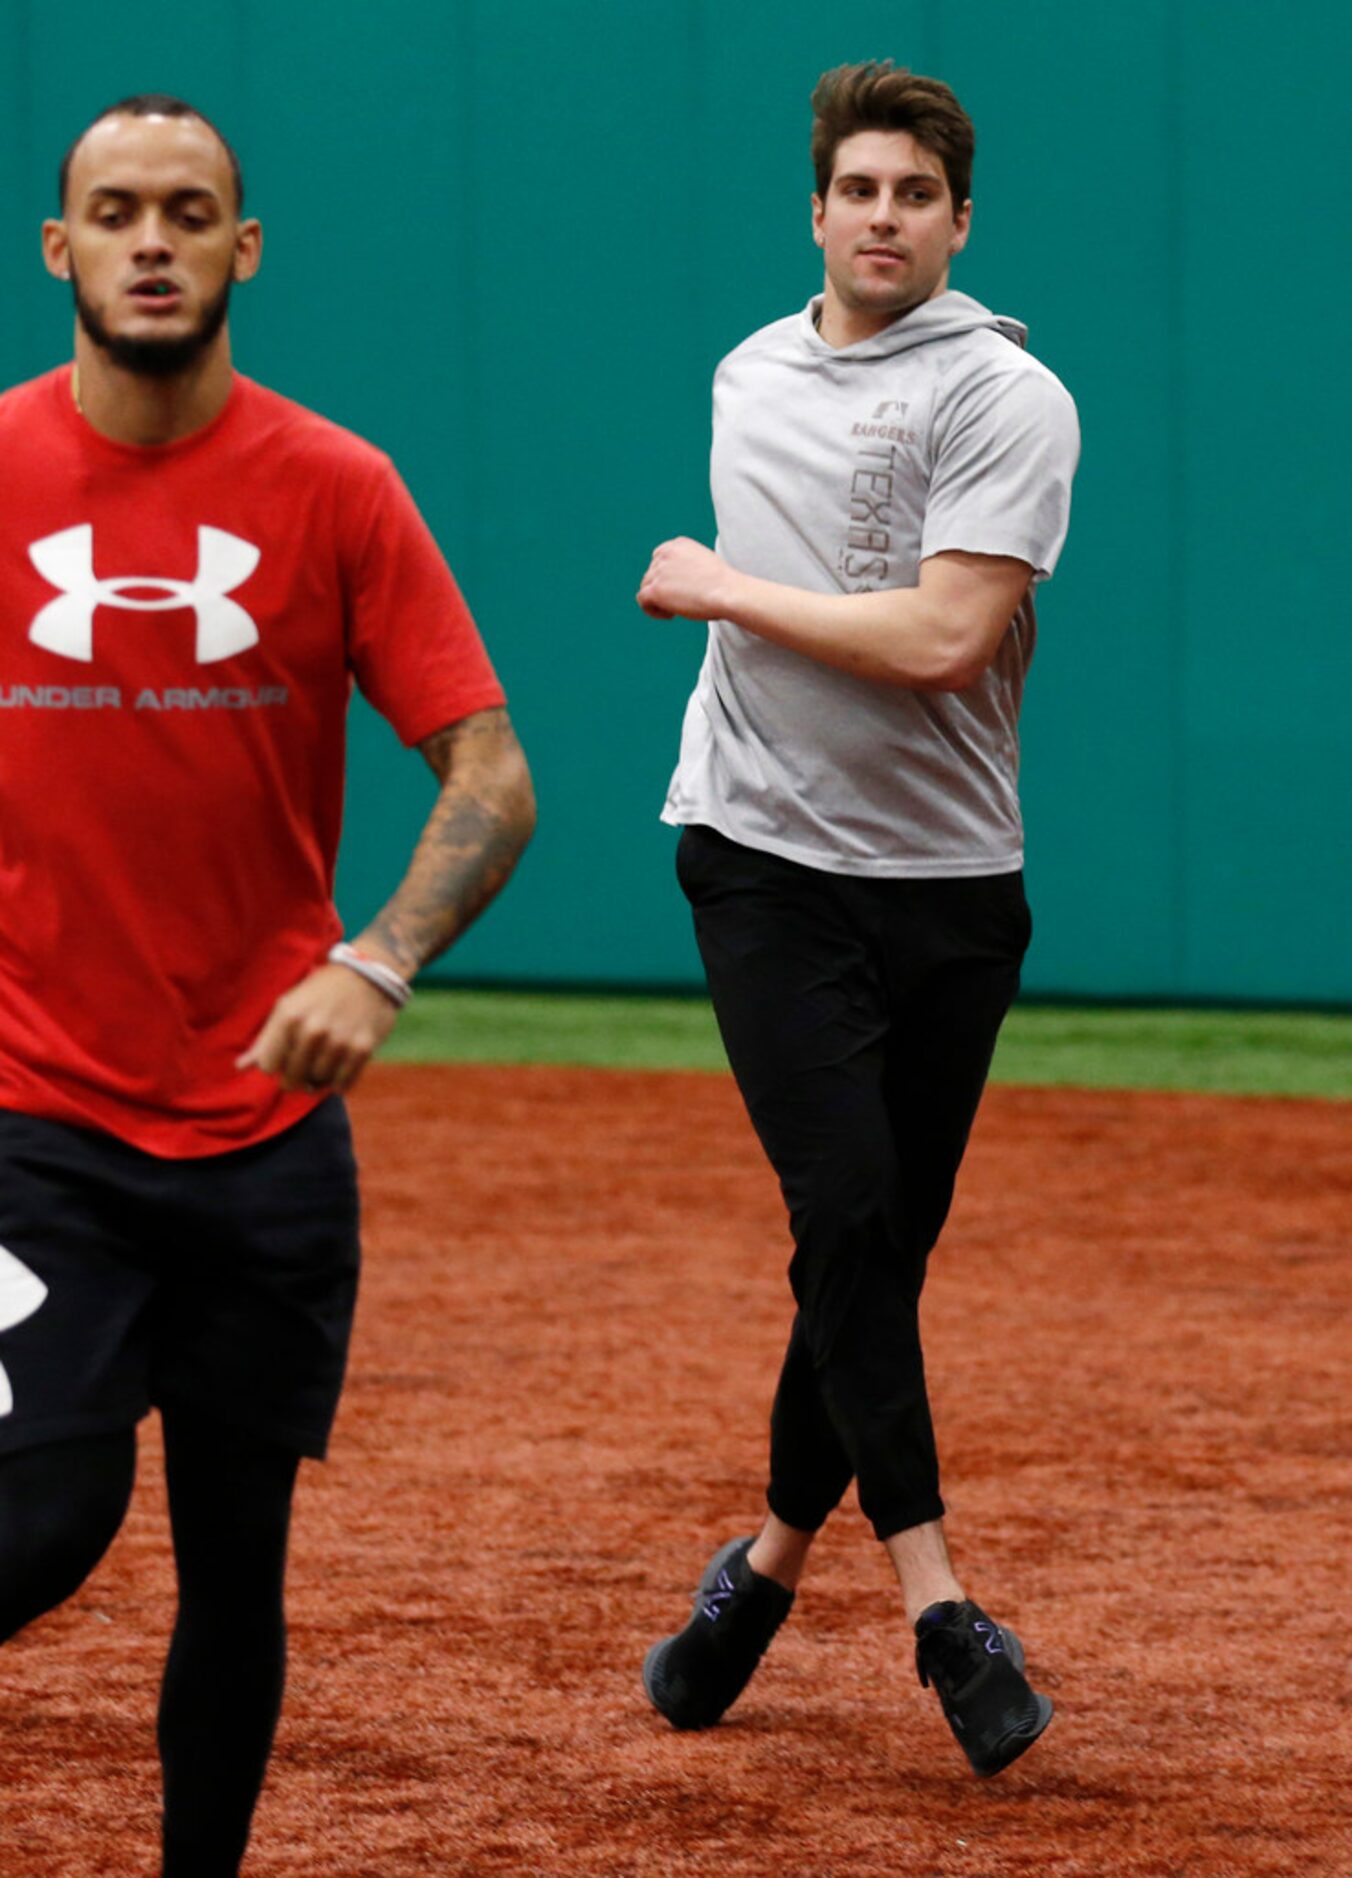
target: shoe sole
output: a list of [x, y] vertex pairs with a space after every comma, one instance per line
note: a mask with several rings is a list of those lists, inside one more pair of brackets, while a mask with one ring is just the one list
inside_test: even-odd
[[1036, 1722], [1032, 1728], [1006, 1738], [1000, 1745], [997, 1758], [980, 1766], [973, 1765], [973, 1770], [980, 1779], [992, 1778], [1004, 1771], [1038, 1741], [1053, 1717], [1054, 1707], [1051, 1699], [1035, 1691], [1033, 1695], [1038, 1711]]

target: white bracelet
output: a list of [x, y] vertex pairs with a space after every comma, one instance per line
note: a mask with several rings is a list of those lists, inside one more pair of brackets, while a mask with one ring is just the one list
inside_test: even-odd
[[391, 966], [363, 954], [351, 944], [343, 940], [332, 946], [327, 955], [328, 961], [345, 966], [373, 984], [399, 1008], [407, 1004], [412, 995], [412, 985]]

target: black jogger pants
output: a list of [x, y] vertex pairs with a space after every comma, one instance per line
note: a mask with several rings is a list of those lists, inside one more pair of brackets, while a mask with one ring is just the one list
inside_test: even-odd
[[1017, 990], [1031, 926], [1020, 874], [934, 879], [879, 879], [831, 874], [738, 844], [703, 826], [682, 834], [677, 859], [723, 1040], [746, 1107], [782, 1187], [795, 1244], [789, 1275], [797, 1310], [772, 1412], [769, 1506], [787, 1525], [816, 1531], [856, 1477], [861, 1507], [880, 1539], [943, 1515], [917, 1309], [929, 1255], [943, 1226], [1001, 1022]]

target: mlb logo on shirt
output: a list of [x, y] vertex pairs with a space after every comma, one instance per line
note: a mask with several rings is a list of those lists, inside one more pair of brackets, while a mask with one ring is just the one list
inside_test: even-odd
[[[252, 575], [262, 555], [259, 547], [241, 538], [207, 525], [198, 527], [198, 569], [192, 582], [155, 575], [128, 574], [100, 580], [93, 571], [93, 525], [83, 523], [31, 543], [27, 555], [44, 579], [60, 591], [60, 597], [48, 603], [33, 617], [28, 635], [31, 642], [64, 658], [87, 662], [93, 659], [93, 626], [95, 611], [101, 606], [149, 612], [192, 608], [197, 622], [195, 655], [198, 665], [215, 662], [251, 648], [260, 639], [256, 622], [242, 606], [226, 597]], [[158, 598], [136, 597], [137, 589], [161, 590]]]

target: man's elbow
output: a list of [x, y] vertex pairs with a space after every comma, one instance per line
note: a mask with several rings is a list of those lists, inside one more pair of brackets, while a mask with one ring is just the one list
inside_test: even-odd
[[500, 816], [504, 830], [518, 857], [524, 851], [535, 831], [538, 819], [536, 798], [528, 763], [520, 743], [513, 736], [509, 747], [500, 754], [499, 783]]
[[993, 660], [989, 657], [956, 660], [944, 666], [926, 688], [947, 693], [956, 693], [964, 691], [975, 685], [988, 669]]
[[941, 692], [958, 692], [968, 689], [978, 681], [993, 663], [1006, 629], [1002, 627], [994, 633], [987, 623], [964, 624], [950, 621], [934, 638], [920, 681], [912, 680], [913, 688]]

